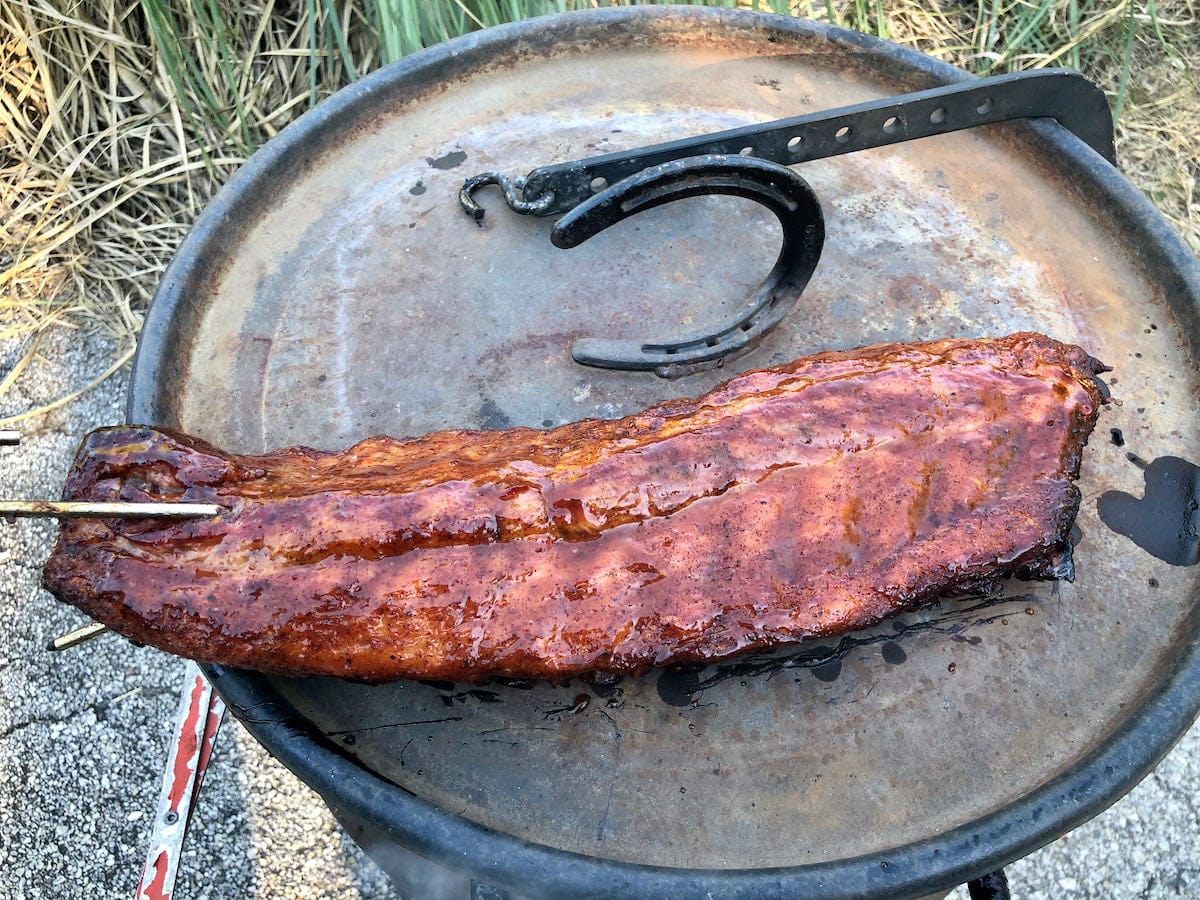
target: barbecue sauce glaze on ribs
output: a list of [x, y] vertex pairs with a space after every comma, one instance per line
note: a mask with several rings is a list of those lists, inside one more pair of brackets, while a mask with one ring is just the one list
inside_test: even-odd
[[260, 456], [230, 455], [185, 434], [133, 426], [101, 429], [85, 439], [65, 487], [66, 499], [215, 502], [227, 509], [210, 520], [65, 520], [43, 578], [49, 591], [131, 639], [194, 659], [283, 674], [322, 674], [374, 682], [408, 677], [472, 682], [492, 676], [561, 678], [587, 672], [637, 672], [669, 662], [708, 661], [809, 637], [835, 635], [1004, 576], [1071, 578], [1069, 532], [1077, 509], [1080, 454], [1103, 402], [1098, 363], [1079, 348], [1026, 332], [995, 340], [952, 340], [821, 353], [783, 366], [740, 374], [696, 400], [672, 400], [620, 420], [586, 420], [548, 430], [445, 431], [406, 441], [377, 436], [336, 454], [295, 447]]

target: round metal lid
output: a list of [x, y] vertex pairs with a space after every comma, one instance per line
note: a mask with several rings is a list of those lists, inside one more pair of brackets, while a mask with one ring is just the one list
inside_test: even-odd
[[702, 885], [754, 892], [765, 883], [832, 895], [947, 886], [1031, 850], [1112, 802], [1167, 750], [1198, 709], [1199, 568], [1162, 562], [1102, 523], [1096, 501], [1111, 490], [1142, 497], [1150, 461], [1187, 456], [1199, 443], [1200, 282], [1192, 259], [1139, 194], [1082, 143], [1055, 126], [1001, 125], [806, 164], [800, 169], [823, 200], [828, 235], [823, 258], [797, 309], [754, 350], [721, 369], [667, 382], [648, 374], [579, 368], [568, 353], [575, 336], [658, 337], [724, 318], [769, 268], [779, 244], [774, 219], [753, 204], [723, 197], [681, 201], [638, 216], [570, 252], [549, 245], [550, 221], [512, 216], [497, 202], [480, 229], [461, 213], [454, 197], [464, 178], [487, 168], [517, 174], [547, 163], [853, 103], [966, 78], [961, 72], [884, 42], [798, 20], [707, 10], [620, 9], [537, 20], [460, 39], [384, 69], [317, 108], [257, 154], [208, 208], [166, 275], [147, 320], [130, 396], [130, 420], [178, 427], [236, 452], [305, 444], [332, 450], [377, 433], [412, 435], [444, 427], [548, 426], [589, 416], [616, 417], [672, 396], [697, 395], [733, 373], [817, 351], [882, 341], [997, 335], [1030, 328], [1081, 346], [1110, 365], [1114, 399], [1084, 455], [1076, 583], [1009, 584], [1000, 600], [949, 601], [834, 642], [692, 671], [655, 671], [602, 690], [585, 684], [364, 686], [323, 679], [276, 679], [218, 669], [212, 675], [235, 708], [260, 704], [246, 724], [335, 807], [371, 819], [405, 844], [498, 880], [649, 894]]

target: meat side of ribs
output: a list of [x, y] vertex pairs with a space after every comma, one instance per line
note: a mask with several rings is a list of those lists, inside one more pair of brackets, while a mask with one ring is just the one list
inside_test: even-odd
[[336, 454], [295, 447], [259, 456], [229, 454], [181, 433], [134, 426], [100, 429], [85, 439], [65, 487], [67, 499], [214, 502], [224, 509], [211, 520], [65, 520], [43, 578], [49, 591], [133, 640], [202, 661], [284, 674], [323, 674], [367, 681], [418, 678], [476, 681], [492, 676], [561, 678], [589, 672], [632, 673], [666, 663], [709, 661], [811, 637], [836, 635], [1004, 576], [1071, 577], [1069, 533], [1077, 509], [1080, 454], [1104, 402], [1098, 363], [1081, 349], [1024, 332], [1004, 338], [882, 345], [817, 355], [736, 376], [698, 399], [669, 401], [619, 420], [586, 420], [547, 430], [445, 431], [406, 441], [377, 436]]

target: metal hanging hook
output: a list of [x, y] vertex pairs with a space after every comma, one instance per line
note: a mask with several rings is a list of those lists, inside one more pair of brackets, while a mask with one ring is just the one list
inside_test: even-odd
[[512, 177], [496, 172], [485, 172], [467, 179], [459, 191], [459, 202], [463, 210], [475, 220], [477, 224], [481, 224], [486, 211], [474, 198], [474, 193], [482, 187], [491, 185], [500, 186], [509, 209], [520, 214], [544, 215], [555, 199], [554, 191], [547, 191], [533, 200], [525, 200], [524, 193], [527, 181], [525, 177]]

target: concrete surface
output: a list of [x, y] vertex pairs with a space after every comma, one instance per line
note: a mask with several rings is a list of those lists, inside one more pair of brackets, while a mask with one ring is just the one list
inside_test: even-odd
[[[57, 603], [37, 586], [40, 567], [50, 549], [53, 524], [23, 521], [0, 527], [0, 833], [0, 898], [130, 897], [140, 874], [183, 671], [182, 662], [107, 634], [66, 654], [47, 653], [46, 641], [83, 623], [80, 613]], [[181, 898], [391, 898], [399, 895], [341, 832], [317, 797], [265, 753], [234, 720], [227, 719], [193, 820], [176, 895]], [[1007, 869], [1015, 898], [1200, 897], [1200, 727], [1194, 727], [1156, 771], [1135, 790], [1099, 818]], [[20, 448], [0, 448], [0, 495], [8, 499], [56, 497], [79, 438], [90, 428], [122, 421], [124, 375], [114, 378], [69, 407], [20, 426], [26, 436]], [[60, 331], [49, 336], [38, 364], [0, 403], [0, 415], [16, 413], [51, 398], [107, 368], [116, 350], [101, 339]], [[13, 366], [19, 347], [0, 342], [0, 377]], [[951, 896], [966, 900], [961, 887]]]

